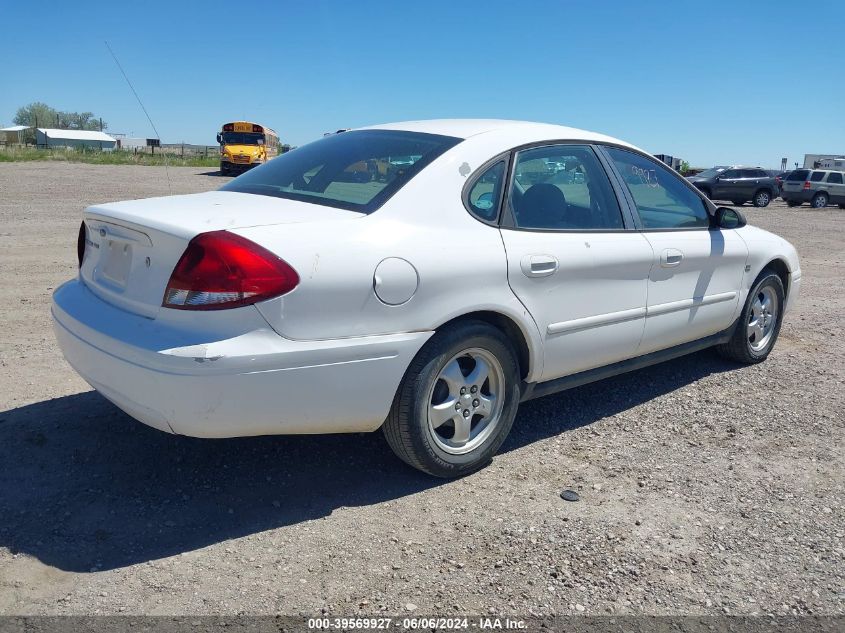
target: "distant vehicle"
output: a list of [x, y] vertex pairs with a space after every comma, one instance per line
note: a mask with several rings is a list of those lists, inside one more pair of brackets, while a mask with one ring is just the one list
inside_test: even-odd
[[565, 170], [566, 166], [565, 162], [552, 160], [544, 160], [546, 166], [550, 173], [555, 174]]
[[845, 175], [842, 171], [798, 169], [790, 173], [784, 181], [782, 196], [790, 207], [800, 206], [803, 202], [809, 202], [813, 208], [825, 208], [829, 203], [838, 204], [839, 208], [845, 209]]
[[229, 175], [235, 172], [243, 172], [255, 166], [266, 162], [279, 154], [279, 138], [275, 131], [267, 127], [252, 122], [238, 121], [224, 124], [221, 131], [217, 135], [217, 141], [220, 145], [221, 156], [220, 163], [220, 170], [223, 175]]
[[727, 166], [716, 166], [687, 179], [711, 200], [728, 200], [738, 205], [751, 200], [756, 207], [766, 207], [779, 192], [775, 179], [765, 170], [759, 167]]

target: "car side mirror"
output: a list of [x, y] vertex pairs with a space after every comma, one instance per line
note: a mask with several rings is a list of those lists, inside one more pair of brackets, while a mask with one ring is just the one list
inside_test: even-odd
[[218, 144], [222, 144], [222, 134], [218, 133], [216, 137], [217, 142]]
[[736, 229], [746, 226], [747, 221], [743, 213], [736, 209], [729, 207], [717, 207], [715, 214], [715, 223], [719, 228], [728, 229]]

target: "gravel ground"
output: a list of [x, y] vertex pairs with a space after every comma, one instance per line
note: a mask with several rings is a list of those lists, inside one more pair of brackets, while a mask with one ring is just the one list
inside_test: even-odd
[[[168, 193], [163, 168], [20, 162], [0, 165], [0, 367], [0, 614], [374, 614], [723, 614], [845, 614], [845, 454], [843, 450], [845, 355], [845, 211], [788, 209], [780, 201], [763, 210], [746, 209], [751, 222], [784, 235], [798, 247], [805, 277], [801, 301], [788, 316], [772, 358], [757, 367], [736, 367], [709, 351], [525, 404], [502, 451], [489, 468], [457, 482], [434, 481], [400, 464], [379, 434], [208, 440], [169, 436], [134, 422], [88, 388], [61, 358], [48, 320], [51, 289], [75, 274], [75, 243], [81, 208], [92, 203]], [[213, 189], [227, 180], [201, 169], [171, 168], [173, 193]], [[567, 487], [580, 492], [580, 502], [564, 502], [558, 494]]]

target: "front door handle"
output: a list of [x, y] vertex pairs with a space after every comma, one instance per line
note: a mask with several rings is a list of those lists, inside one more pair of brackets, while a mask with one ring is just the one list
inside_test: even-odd
[[522, 258], [521, 263], [521, 268], [524, 274], [529, 277], [540, 277], [552, 275], [558, 270], [559, 264], [558, 260], [554, 256], [546, 255], [529, 255]]
[[680, 250], [674, 249], [665, 249], [661, 255], [661, 266], [665, 268], [678, 266], [682, 262], [684, 255]]

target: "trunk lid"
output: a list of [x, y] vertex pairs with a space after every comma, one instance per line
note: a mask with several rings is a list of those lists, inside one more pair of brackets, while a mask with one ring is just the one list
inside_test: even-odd
[[85, 210], [86, 246], [80, 275], [85, 284], [102, 299], [125, 310], [154, 319], [160, 309], [166, 285], [175, 266], [191, 239], [202, 232], [271, 225], [347, 220], [363, 216], [358, 213], [295, 201], [244, 193], [214, 191], [200, 194], [164, 197], [96, 205]]

